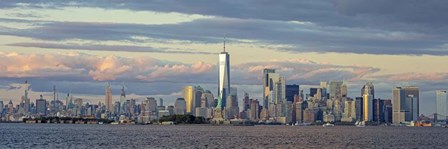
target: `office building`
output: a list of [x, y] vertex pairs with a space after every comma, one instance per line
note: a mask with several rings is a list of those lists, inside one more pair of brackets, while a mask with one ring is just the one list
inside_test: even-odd
[[223, 53], [222, 51], [219, 55], [219, 70], [218, 98], [221, 101], [218, 101], [219, 108], [224, 109], [222, 108], [226, 107], [226, 101], [227, 97], [230, 93], [230, 57], [228, 53], [228, 52], [225, 51], [225, 42], [224, 40], [224, 44]]
[[294, 96], [296, 96], [300, 94], [300, 90], [299, 85], [294, 84], [292, 85], [286, 85], [285, 88], [285, 94], [286, 102], [294, 102]]
[[249, 94], [247, 93], [244, 94], [243, 103], [243, 111], [247, 111], [251, 108], [250, 107], [251, 102], [250, 104]]
[[299, 123], [303, 123], [304, 117], [304, 112], [305, 110], [308, 106], [307, 102], [305, 101], [301, 102], [296, 102], [295, 105], [295, 122]]
[[316, 93], [317, 95], [318, 89], [319, 88], [311, 88], [309, 89], [310, 91], [309, 96], [311, 97], [315, 97]]
[[392, 95], [393, 117], [393, 123], [396, 124], [403, 122], [406, 122], [417, 121], [419, 114], [419, 91], [418, 87], [413, 86], [410, 86], [406, 87], [397, 87], [392, 90]]
[[367, 82], [361, 89], [361, 96], [364, 96], [364, 94], [368, 94], [373, 96], [373, 98], [375, 98], [374, 87], [374, 86], [372, 82]]
[[204, 91], [202, 87], [198, 86], [185, 86], [183, 90], [184, 98], [187, 105], [186, 110], [187, 113], [194, 114], [195, 112], [195, 108], [200, 107], [202, 94]]
[[177, 115], [183, 115], [187, 113], [186, 110], [186, 100], [185, 102], [184, 98], [177, 98], [174, 104], [174, 113]]
[[356, 120], [356, 104], [354, 100], [349, 98], [349, 99], [346, 100], [344, 104], [345, 104], [344, 109], [344, 114], [342, 119], [341, 120], [341, 121], [346, 122], [354, 122], [352, 121]]
[[343, 82], [342, 86], [341, 87], [341, 97], [347, 97], [348, 95], [348, 88], [346, 82]]
[[364, 103], [363, 97], [356, 97], [355, 100], [355, 108], [356, 112], [355, 113], [356, 117], [356, 121], [363, 121], [364, 119], [364, 105], [363, 101]]
[[250, 99], [250, 106], [249, 119], [253, 121], [258, 121], [260, 117], [259, 114], [260, 114], [259, 107], [259, 101], [257, 100]]
[[328, 89], [330, 94], [330, 98], [341, 98], [342, 96], [342, 91], [341, 93], [342, 89], [343, 81], [330, 81], [329, 86], [328, 84]]
[[163, 101], [163, 99], [161, 98], [159, 98], [159, 102], [160, 106], [164, 106]]
[[379, 99], [373, 99], [373, 110], [372, 108], [373, 113], [373, 117], [372, 121], [375, 122], [379, 123], [384, 122], [385, 122], [385, 103], [384, 105], [385, 100]]
[[203, 94], [203, 96], [205, 96], [207, 100], [207, 108], [211, 108], [216, 106], [215, 101], [215, 99], [213, 95], [210, 90], [206, 90]]
[[263, 104], [263, 108], [268, 109], [268, 105], [270, 97], [271, 91], [274, 90], [274, 81], [278, 79], [274, 79], [274, 80], [271, 78], [279, 78], [279, 75], [275, 73], [275, 69], [264, 69], [263, 72], [262, 80], [263, 82], [263, 98], [262, 100]]
[[4, 105], [3, 101], [0, 101], [0, 117], [3, 113], [4, 107]]
[[372, 121], [373, 119], [373, 97], [372, 95], [364, 94], [363, 99], [363, 120], [366, 121]]
[[43, 100], [43, 96], [41, 95], [40, 94], [40, 99], [36, 99], [36, 114], [38, 114], [44, 116], [47, 114], [47, 102], [44, 98]]

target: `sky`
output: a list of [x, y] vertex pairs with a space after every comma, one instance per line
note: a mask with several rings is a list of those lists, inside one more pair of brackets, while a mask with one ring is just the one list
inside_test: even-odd
[[307, 93], [309, 87], [317, 86], [321, 80], [343, 80], [347, 82], [350, 98], [360, 96], [360, 90], [365, 81], [372, 81], [375, 87], [375, 97], [390, 99], [392, 87], [414, 85], [420, 87], [420, 112], [427, 115], [435, 112], [435, 91], [448, 89], [448, 14], [448, 1], [444, 0], [421, 1], [417, 0], [323, 0], [301, 1], [279, 1], [255, 0], [239, 1], [217, 0], [212, 1], [130, 0], [89, 0], [67, 1], [27, 0], [3, 0], [0, 4], [0, 100], [19, 102], [24, 89], [22, 84], [26, 79], [31, 85], [31, 99], [37, 99], [41, 93], [48, 99], [52, 99], [52, 87], [56, 85], [59, 98], [63, 100], [68, 92], [89, 102], [96, 103], [104, 100], [106, 82], [111, 82], [113, 98], [118, 101], [122, 84], [124, 83], [128, 97], [140, 100], [150, 96], [164, 98], [166, 104], [172, 104], [175, 99], [182, 96], [182, 87], [189, 85], [199, 85], [211, 91], [216, 95], [218, 79], [218, 53], [223, 50], [223, 41], [226, 36], [226, 50], [230, 55], [232, 86], [237, 87], [240, 101], [245, 91], [252, 97], [260, 99], [262, 95], [261, 75], [264, 68], [274, 68], [287, 79], [287, 84], [299, 84]]

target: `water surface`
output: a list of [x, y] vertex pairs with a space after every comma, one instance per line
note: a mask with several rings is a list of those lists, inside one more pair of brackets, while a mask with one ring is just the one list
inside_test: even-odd
[[171, 126], [149, 125], [91, 125], [69, 124], [10, 124], [0, 123], [0, 148], [448, 148], [448, 129], [444, 128], [428, 127], [380, 127], [380, 126], [360, 128], [348, 126], [323, 127], [317, 126], [302, 127], [290, 126], [221, 126], [199, 125], [181, 125]]

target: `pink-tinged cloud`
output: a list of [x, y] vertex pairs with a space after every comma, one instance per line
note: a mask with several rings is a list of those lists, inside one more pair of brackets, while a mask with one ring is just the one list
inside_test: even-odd
[[141, 75], [137, 76], [138, 79], [151, 81], [149, 80], [174, 80], [179, 79], [175, 77], [185, 77], [185, 79], [189, 79], [188, 76], [191, 78], [203, 74], [211, 73], [214, 66], [201, 61], [199, 61], [194, 64], [190, 65], [182, 64], [176, 64], [172, 65], [168, 64], [161, 66], [157, 66], [153, 67], [151, 73], [150, 71], [148, 75]]
[[90, 70], [88, 74], [95, 80], [101, 81], [108, 80], [115, 80], [117, 76], [118, 76], [130, 71], [133, 67], [131, 65], [125, 64], [122, 62], [116, 57], [112, 56], [109, 56], [105, 58], [95, 62], [97, 63], [93, 65], [95, 69]]
[[394, 74], [382, 76], [381, 77], [391, 81], [430, 81], [434, 82], [445, 81], [448, 79], [448, 73], [403, 73], [399, 74]]
[[[193, 64], [188, 64], [164, 61], [148, 57], [129, 58], [116, 56], [99, 56], [72, 52], [73, 53], [42, 54], [0, 53], [0, 77], [7, 78], [38, 77], [47, 77], [49, 78], [57, 76], [68, 79], [75, 78], [88, 79], [98, 81], [122, 80], [131, 81], [161, 81], [207, 83], [216, 83], [218, 71], [216, 65], [211, 64], [200, 61]], [[268, 68], [276, 69], [277, 72], [286, 77], [287, 80], [293, 82], [317, 82], [321, 80], [349, 80], [354, 81], [366, 79], [364, 78], [380, 70], [379, 69], [365, 66], [342, 66], [329, 64], [303, 59], [278, 59], [269, 61], [240, 64], [231, 66], [231, 82], [239, 84], [259, 84], [260, 82], [263, 69]]]
[[72, 53], [44, 54], [3, 53], [0, 53], [0, 77], [7, 78], [40, 77], [49, 77], [60, 76], [69, 78], [73, 77], [90, 78], [97, 81], [105, 81], [122, 79], [158, 80], [164, 80], [174, 78], [181, 76], [186, 76], [196, 74], [207, 73], [213, 69], [213, 65], [205, 63], [200, 61], [194, 64], [186, 64], [163, 61], [149, 57], [128, 58], [116, 56], [101, 56], [78, 53]]
[[373, 74], [379, 71], [380, 69], [366, 66], [345, 66], [329, 64], [324, 62], [317, 62], [305, 59], [276, 59], [271, 61], [241, 64], [237, 66], [233, 67], [236, 71], [237, 74], [248, 75], [243, 77], [245, 78], [259, 81], [261, 78], [262, 70], [266, 68], [276, 69], [277, 72], [284, 76], [287, 80], [295, 82], [318, 82], [321, 80], [348, 80], [353, 81], [366, 80], [368, 76]]

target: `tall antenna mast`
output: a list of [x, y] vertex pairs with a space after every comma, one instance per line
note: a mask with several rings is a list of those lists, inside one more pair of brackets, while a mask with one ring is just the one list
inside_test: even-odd
[[225, 51], [225, 46], [226, 38], [226, 34], [224, 34], [224, 39], [223, 43], [224, 53]]

